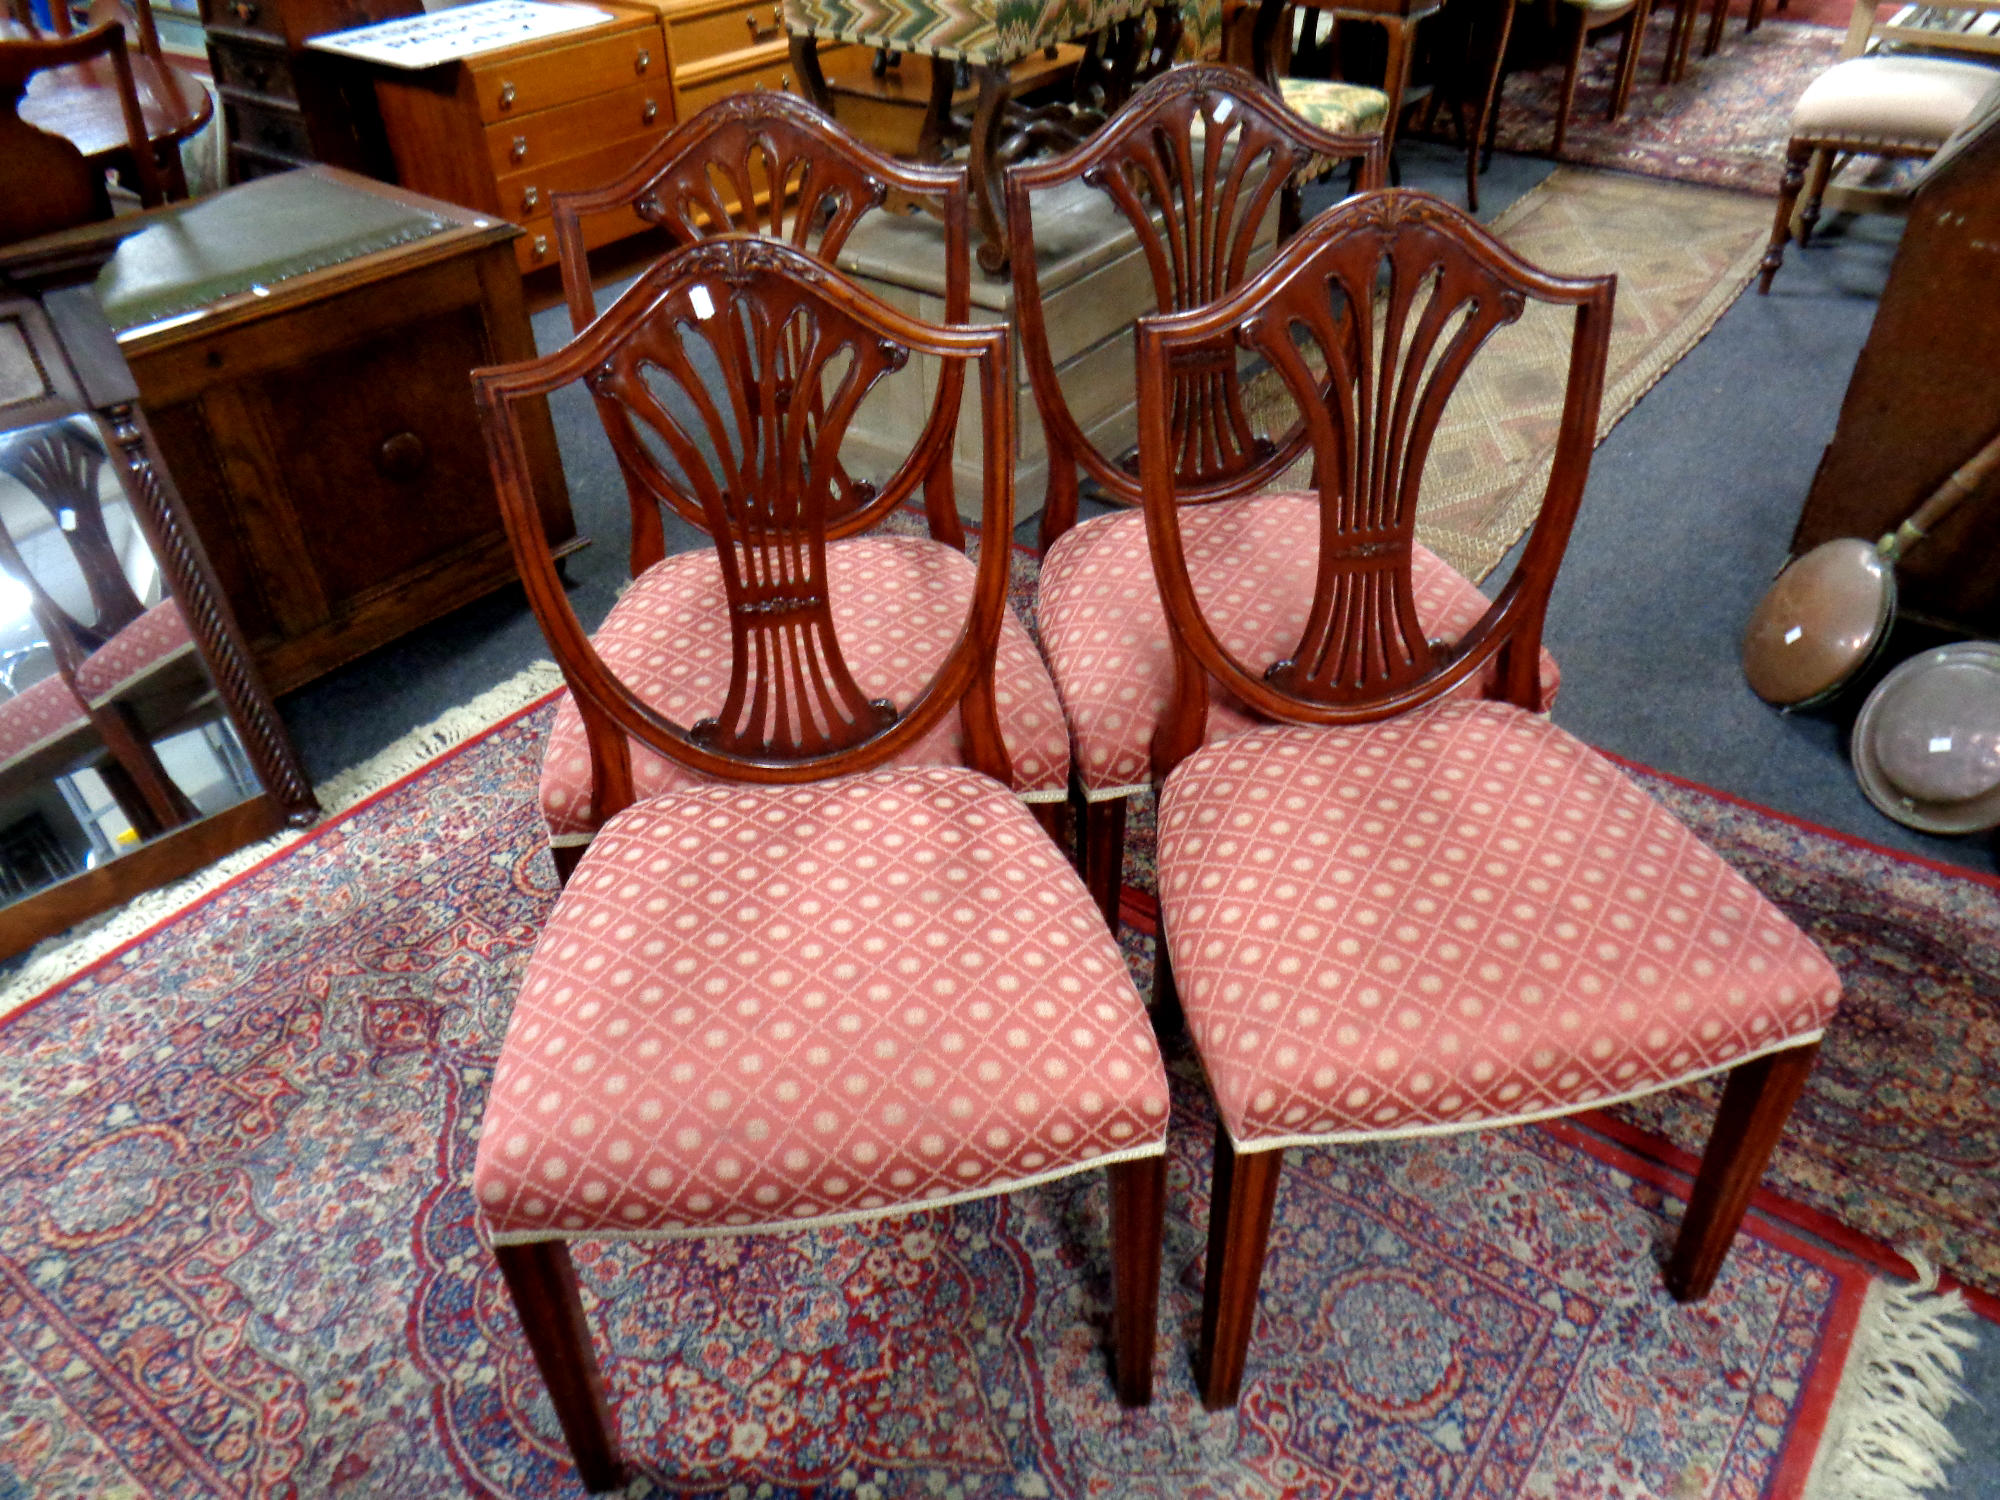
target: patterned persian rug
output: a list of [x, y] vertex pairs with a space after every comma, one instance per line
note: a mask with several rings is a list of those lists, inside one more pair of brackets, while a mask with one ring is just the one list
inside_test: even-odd
[[[1586, 169], [1560, 168], [1495, 219], [1494, 230], [1525, 259], [1555, 274], [1619, 274], [1601, 422], [1600, 438], [1701, 339], [1748, 285], [1769, 234], [1769, 206], [1741, 194]], [[1446, 408], [1437, 432], [1420, 502], [1419, 538], [1461, 572], [1478, 581], [1490, 573], [1534, 519], [1546, 484], [1561, 412], [1573, 314], [1535, 304], [1518, 322], [1496, 333]], [[1245, 398], [1261, 430], [1282, 430], [1293, 407], [1274, 374], [1254, 379]], [[1302, 486], [1307, 466], [1303, 459], [1294, 476]]]
[[[1108, 1313], [1104, 1193], [1096, 1176], [900, 1221], [791, 1237], [579, 1254], [584, 1294], [641, 1494], [1050, 1496], [1795, 1495], [1889, 1304], [1863, 1257], [1791, 1230], [1764, 1201], [1707, 1303], [1679, 1309], [1660, 1290], [1656, 1264], [1685, 1184], [1675, 1171], [1569, 1125], [1301, 1155], [1287, 1173], [1244, 1401], [1232, 1415], [1203, 1415], [1186, 1371], [1197, 1306], [1211, 1121], [1193, 1068], [1179, 1061], [1158, 1398], [1149, 1412], [1125, 1413], [1111, 1403], [1100, 1349]], [[575, 1491], [555, 1425], [474, 1220], [468, 1180], [485, 1088], [523, 965], [554, 894], [531, 793], [550, 711], [545, 706], [484, 735], [296, 843], [9, 1017], [0, 1044], [0, 1495], [544, 1496]], [[1891, 948], [1881, 906], [1832, 907], [1836, 951], [1878, 953], [1884, 970], [1922, 959], [1925, 1008], [1962, 1014], [1943, 955], [1973, 951], [1979, 902], [1913, 873], [1934, 946]], [[1738, 846], [1772, 838], [1764, 856], [1810, 887], [1816, 860], [1846, 857], [1689, 791], [1683, 797]], [[1874, 1119], [1839, 1067], [1809, 1129], [1852, 1136]], [[1910, 1154], [1947, 1148], [1942, 1134], [1902, 1140], [1884, 1119], [1884, 1141]], [[1971, 1095], [1955, 1142], [1992, 1127]]]
[[[1586, 50], [1563, 160], [1767, 195], [1777, 193], [1793, 106], [1812, 79], [1836, 63], [1843, 33], [1828, 26], [1769, 20], [1747, 35], [1733, 18], [1717, 55], [1699, 56], [1699, 33], [1684, 79], [1669, 87], [1658, 82], [1672, 16], [1663, 5], [1655, 10], [1627, 111], [1617, 123], [1606, 120], [1618, 46], [1611, 32]], [[1501, 104], [1498, 145], [1505, 150], [1548, 154], [1563, 70], [1557, 61], [1534, 71], [1510, 74]]]

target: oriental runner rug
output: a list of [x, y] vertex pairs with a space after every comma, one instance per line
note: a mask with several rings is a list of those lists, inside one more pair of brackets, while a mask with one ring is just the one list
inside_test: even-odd
[[[1574, 275], [1616, 272], [1619, 277], [1599, 430], [1600, 440], [1707, 332], [1749, 284], [1769, 234], [1769, 204], [1743, 194], [1594, 170], [1560, 167], [1496, 218], [1492, 227], [1515, 252], [1551, 273]], [[1561, 412], [1574, 314], [1533, 304], [1518, 322], [1495, 333], [1448, 404], [1434, 440], [1420, 499], [1418, 538], [1467, 577], [1483, 580], [1533, 521], [1545, 489]], [[1295, 408], [1275, 375], [1266, 372], [1252, 381], [1245, 398], [1259, 431], [1282, 431]], [[1303, 485], [1309, 465], [1304, 460], [1278, 488]]]
[[[1656, 1264], [1686, 1182], [1675, 1170], [1570, 1124], [1301, 1155], [1286, 1179], [1244, 1401], [1231, 1415], [1201, 1412], [1186, 1367], [1197, 1312], [1211, 1121], [1195, 1068], [1178, 1058], [1159, 1392], [1150, 1411], [1124, 1413], [1111, 1401], [1101, 1351], [1109, 1302], [1104, 1193], [1095, 1174], [951, 1210], [823, 1233], [579, 1254], [584, 1294], [641, 1494], [1063, 1496], [1602, 1494], [1781, 1496], [1801, 1494], [1841, 1384], [1902, 1315], [1869, 1272], [1902, 1269], [1870, 1250], [1798, 1233], [1763, 1199], [1710, 1300], [1681, 1309], [1664, 1297]], [[550, 1411], [475, 1223], [468, 1181], [485, 1088], [521, 971], [555, 893], [532, 794], [550, 712], [545, 704], [479, 737], [273, 856], [10, 1016], [0, 1041], [0, 1495], [544, 1496], [575, 1491]], [[1952, 1320], [1935, 1297], [1913, 1305], [1947, 1354]]]

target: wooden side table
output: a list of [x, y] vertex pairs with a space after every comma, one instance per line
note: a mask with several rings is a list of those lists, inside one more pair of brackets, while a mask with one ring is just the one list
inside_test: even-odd
[[[514, 579], [467, 372], [535, 354], [513, 255], [514, 226], [330, 168], [314, 167], [245, 184], [187, 206], [103, 227], [126, 238], [97, 284], [164, 454], [257, 664], [273, 693], [282, 693]], [[578, 543], [547, 413], [530, 425], [530, 457], [549, 541], [563, 551]]]

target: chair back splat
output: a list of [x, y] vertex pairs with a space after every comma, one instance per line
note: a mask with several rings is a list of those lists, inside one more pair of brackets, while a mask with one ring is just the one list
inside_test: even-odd
[[[1494, 695], [1530, 709], [1540, 707], [1540, 636], [1548, 597], [1572, 526], [1597, 428], [1616, 277], [1560, 278], [1536, 270], [1458, 210], [1427, 194], [1399, 190], [1365, 194], [1320, 216], [1241, 289], [1204, 309], [1140, 319], [1137, 335], [1139, 446], [1145, 520], [1154, 570], [1176, 642], [1175, 694], [1151, 748], [1158, 779], [1202, 743], [1210, 678], [1258, 714], [1279, 721], [1322, 725], [1362, 723], [1399, 714], [1451, 691], [1498, 660]], [[1300, 441], [1312, 449], [1319, 496], [1318, 563], [1313, 606], [1296, 649], [1270, 663], [1246, 663], [1228, 650], [1203, 617], [1180, 536], [1180, 412], [1187, 373], [1235, 363], [1239, 351], [1251, 352], [1277, 373], [1302, 413]], [[1427, 640], [1417, 616], [1411, 574], [1419, 489], [1431, 441], [1459, 378], [1495, 330], [1520, 318], [1530, 299], [1576, 309], [1571, 362], [1555, 458], [1543, 501], [1519, 565], [1483, 618], [1447, 649]]]
[[[755, 91], [723, 98], [673, 130], [624, 175], [598, 189], [556, 195], [553, 204], [554, 235], [573, 329], [580, 333], [596, 315], [584, 225], [595, 215], [630, 210], [683, 246], [725, 234], [747, 233], [779, 240], [835, 265], [854, 228], [873, 212], [926, 211], [940, 219], [944, 233], [944, 306], [946, 323], [961, 324], [969, 319], [969, 213], [965, 169], [899, 163], [859, 141], [810, 104], [783, 92]], [[837, 469], [831, 522], [837, 537], [865, 529], [906, 496], [884, 492]], [[657, 516], [627, 476], [633, 507], [631, 574], [636, 577], [665, 553]], [[928, 481], [925, 504], [934, 538], [964, 548], [947, 467]], [[940, 374], [946, 386], [933, 413], [956, 406], [961, 366], [948, 362]], [[682, 512], [693, 525], [705, 526], [703, 517]]]
[[[1052, 191], [1080, 181], [1108, 198], [1131, 228], [1145, 259], [1158, 311], [1176, 312], [1208, 305], [1245, 282], [1260, 248], [1268, 250], [1280, 199], [1317, 160], [1359, 160], [1365, 186], [1379, 184], [1383, 171], [1380, 135], [1332, 135], [1305, 123], [1247, 71], [1213, 64], [1178, 67], [1147, 85], [1108, 124], [1077, 150], [1051, 161], [1011, 167], [1006, 176], [1007, 217], [1014, 243], [1011, 262], [1024, 355], [1050, 451], [1049, 490], [1042, 526], [1043, 550], [1075, 522], [1079, 468], [1118, 503], [1137, 505], [1140, 493], [1135, 459], [1106, 455], [1087, 437], [1066, 403], [1052, 355], [1034, 252], [1034, 202]], [[1177, 489], [1183, 501], [1201, 501], [1265, 486], [1296, 458], [1305, 440], [1297, 429], [1278, 442], [1253, 432], [1233, 351], [1228, 357], [1184, 364], [1174, 371], [1170, 431]]]
[[[563, 349], [537, 360], [476, 372], [474, 379], [507, 525], [533, 604], [585, 721], [600, 817], [632, 803], [629, 736], [702, 776], [766, 782], [800, 782], [874, 767], [912, 745], [953, 708], [963, 708], [967, 764], [1005, 783], [1012, 779], [993, 700], [993, 660], [1006, 600], [1007, 548], [985, 549], [971, 612], [932, 681], [899, 710], [862, 694], [835, 635], [826, 582], [826, 544], [855, 520], [835, 517], [836, 455], [852, 414], [876, 383], [916, 353], [934, 357], [959, 373], [925, 433], [864, 515], [873, 520], [933, 471], [948, 465], [965, 365], [977, 363], [981, 391], [985, 535], [1005, 537], [1011, 525], [1012, 414], [1004, 398], [1008, 345], [1003, 327], [936, 328], [896, 314], [811, 257], [776, 241], [733, 235], [682, 249], [653, 266], [606, 313]], [[644, 701], [598, 653], [571, 609], [536, 518], [517, 407], [582, 380], [598, 399], [628, 481], [697, 523], [714, 539], [728, 601], [732, 650], [727, 696], [719, 712], [688, 727], [672, 723]]]

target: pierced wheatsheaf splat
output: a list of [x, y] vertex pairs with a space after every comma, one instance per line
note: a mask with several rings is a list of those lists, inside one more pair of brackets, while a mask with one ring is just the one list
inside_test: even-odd
[[588, 376], [593, 393], [619, 410], [613, 438], [621, 462], [678, 511], [693, 513], [718, 544], [731, 618], [733, 651], [729, 692], [718, 715], [691, 728], [695, 743], [740, 755], [794, 758], [828, 753], [864, 741], [894, 721], [891, 705], [869, 700], [853, 679], [834, 633], [826, 577], [826, 526], [837, 480], [839, 443], [859, 403], [876, 381], [905, 364], [907, 350], [877, 337], [841, 310], [783, 283], [752, 281], [718, 257], [717, 273], [663, 290], [620, 347]]
[[[1030, 253], [1036, 197], [1077, 180], [1106, 197], [1129, 228], [1147, 269], [1156, 311], [1169, 313], [1207, 305], [1242, 284], [1277, 237], [1281, 202], [1313, 160], [1322, 157], [1375, 161], [1376, 139], [1327, 135], [1312, 128], [1239, 70], [1202, 64], [1176, 69], [1145, 87], [1086, 147], [1056, 162], [1014, 169], [1008, 176], [1009, 219], [1020, 242], [1013, 259], [1024, 352], [1051, 447], [1050, 491], [1043, 532], [1045, 546], [1073, 521], [1079, 468], [1115, 500], [1134, 505], [1139, 497], [1137, 450], [1114, 455], [1098, 449], [1071, 415], [1056, 369], [1042, 317], [1038, 276]], [[1218, 348], [1206, 357], [1191, 356], [1171, 370], [1170, 448], [1183, 498], [1201, 501], [1254, 475], [1259, 483], [1276, 477], [1303, 447], [1298, 425], [1277, 437], [1261, 431], [1244, 403], [1242, 359], [1234, 348]]]
[[[723, 99], [674, 129], [621, 179], [586, 193], [557, 195], [553, 226], [573, 327], [580, 332], [597, 316], [583, 228], [595, 215], [630, 211], [686, 245], [726, 235], [748, 234], [787, 243], [829, 265], [837, 262], [856, 226], [872, 213], [924, 208], [944, 223], [946, 322], [963, 323], [969, 307], [968, 212], [963, 168], [926, 168], [897, 163], [855, 140], [804, 101], [783, 93], [756, 91]], [[910, 494], [853, 474], [835, 459], [829, 517], [837, 536], [863, 531]], [[627, 477], [632, 511], [631, 573], [637, 577], [666, 554], [661, 520], [643, 488]], [[934, 539], [963, 547], [949, 472], [927, 479], [924, 499]], [[940, 370], [930, 420], [957, 406], [960, 369], [949, 362]], [[607, 428], [617, 421], [614, 411], [599, 403]], [[682, 513], [691, 524], [703, 525], [700, 516]]]

